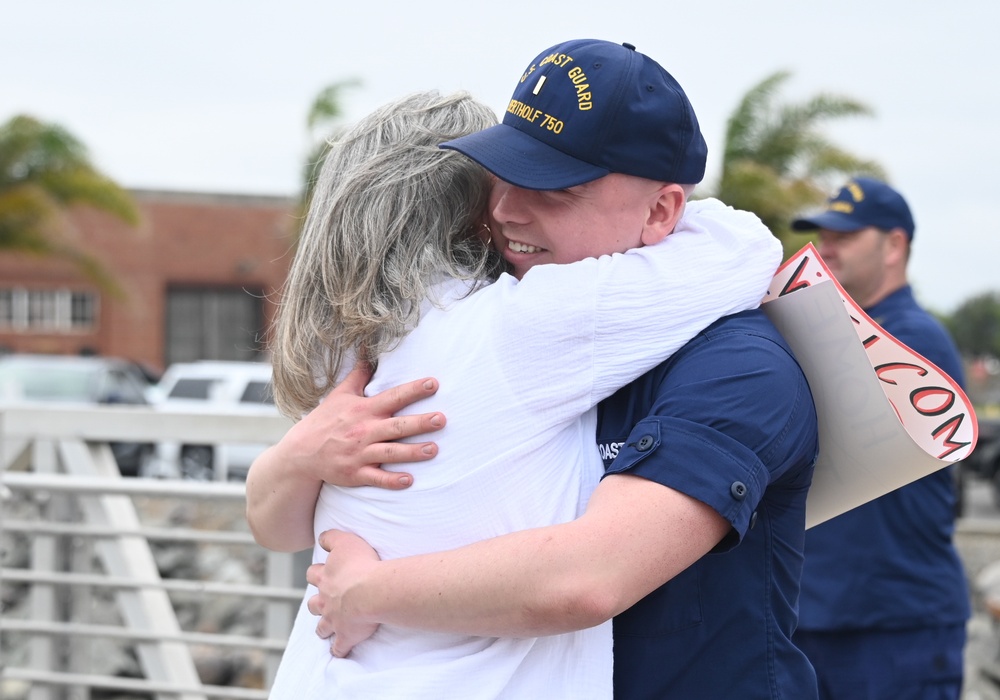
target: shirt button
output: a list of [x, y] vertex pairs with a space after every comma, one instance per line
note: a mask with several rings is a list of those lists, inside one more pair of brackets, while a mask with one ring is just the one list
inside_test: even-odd
[[647, 451], [653, 447], [654, 441], [653, 437], [649, 435], [645, 435], [640, 438], [636, 444], [636, 449], [641, 452]]
[[732, 483], [730, 491], [732, 496], [737, 500], [743, 500], [747, 493], [747, 488], [743, 482], [737, 481]]
[[749, 529], [753, 529], [757, 521], [758, 517], [758, 512], [754, 511], [751, 516], [749, 523]]

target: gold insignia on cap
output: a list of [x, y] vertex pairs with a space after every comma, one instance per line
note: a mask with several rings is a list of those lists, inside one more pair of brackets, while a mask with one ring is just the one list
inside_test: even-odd
[[861, 187], [856, 182], [850, 182], [846, 187], [851, 194], [855, 202], [860, 202], [864, 200], [864, 193]]
[[852, 203], [843, 201], [834, 201], [829, 204], [828, 211], [834, 211], [849, 214], [854, 212], [854, 208]]

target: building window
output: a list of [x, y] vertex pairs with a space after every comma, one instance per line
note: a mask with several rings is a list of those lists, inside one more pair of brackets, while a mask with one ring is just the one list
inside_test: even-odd
[[167, 298], [165, 359], [167, 364], [200, 360], [226, 360], [251, 361], [259, 359], [263, 349], [264, 331], [262, 293], [258, 290], [249, 290], [242, 288], [215, 288], [175, 287], [168, 290]]
[[92, 330], [96, 326], [98, 299], [96, 293], [63, 289], [42, 289], [0, 288], [0, 328], [12, 329], [17, 331], [66, 333]]
[[59, 327], [58, 308], [58, 300], [59, 292], [51, 290], [28, 290], [28, 315], [27, 324], [29, 328], [42, 330], [55, 329]]
[[13, 301], [13, 290], [0, 288], [0, 327], [8, 327], [13, 325], [14, 318]]
[[72, 292], [70, 299], [70, 324], [72, 328], [81, 330], [94, 328], [96, 322], [96, 305], [97, 299], [95, 295], [87, 292]]

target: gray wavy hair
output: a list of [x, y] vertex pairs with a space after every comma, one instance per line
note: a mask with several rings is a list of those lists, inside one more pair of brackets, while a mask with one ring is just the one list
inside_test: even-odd
[[441, 142], [495, 125], [495, 113], [464, 92], [444, 96], [431, 90], [411, 95], [379, 108], [332, 143], [319, 176], [274, 324], [272, 351], [274, 398], [280, 411], [296, 419], [313, 408], [339, 378], [344, 364], [356, 357], [375, 363], [380, 355], [395, 346], [418, 321], [420, 306], [433, 283], [447, 277], [471, 281], [470, 290], [499, 275], [504, 261], [478, 238], [490, 188], [490, 177], [481, 167], [457, 152], [438, 148]]

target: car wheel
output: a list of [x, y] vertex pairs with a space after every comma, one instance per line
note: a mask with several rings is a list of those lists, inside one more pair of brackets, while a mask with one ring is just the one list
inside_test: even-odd
[[139, 443], [123, 442], [113, 442], [109, 444], [116, 461], [119, 471], [123, 476], [130, 477], [134, 477], [139, 476], [147, 446]]
[[181, 473], [184, 479], [204, 481], [214, 480], [213, 447], [205, 445], [189, 445], [182, 447], [180, 459]]

